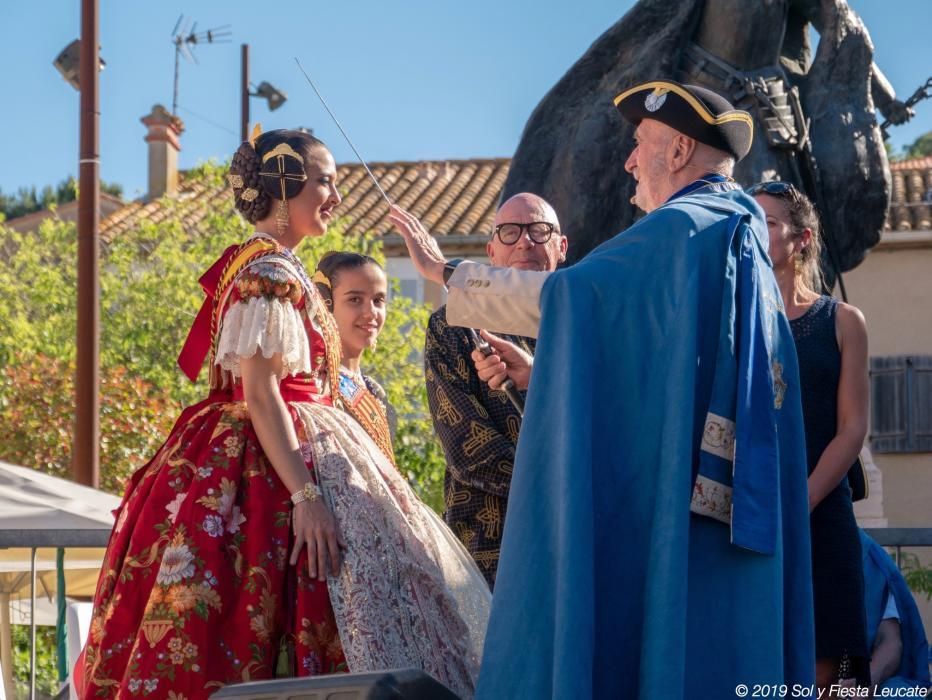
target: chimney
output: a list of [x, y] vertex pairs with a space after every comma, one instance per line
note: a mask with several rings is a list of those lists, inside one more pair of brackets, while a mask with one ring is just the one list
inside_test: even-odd
[[145, 140], [148, 144], [148, 190], [146, 199], [151, 201], [162, 196], [174, 196], [178, 189], [178, 172], [177, 159], [180, 148], [179, 137], [185, 128], [181, 119], [169, 112], [164, 106], [157, 104], [152, 109], [151, 113], [140, 120], [148, 128]]

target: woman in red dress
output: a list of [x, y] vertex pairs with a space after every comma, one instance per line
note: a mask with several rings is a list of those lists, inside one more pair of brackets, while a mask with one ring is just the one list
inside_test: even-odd
[[394, 467], [391, 456], [353, 419], [340, 392], [340, 339], [334, 320], [292, 249], [305, 237], [323, 234], [339, 201], [333, 157], [322, 143], [304, 132], [280, 130], [264, 133], [241, 145], [232, 161], [229, 178], [238, 210], [257, 228], [254, 237], [228, 249], [200, 280], [207, 297], [178, 361], [193, 380], [209, 356], [211, 394], [183, 412], [155, 458], [132, 476], [119, 511], [95, 597], [95, 610], [84, 656], [82, 697], [205, 698], [222, 685], [272, 677], [419, 667], [465, 697], [472, 695], [491, 596], [466, 552], [434, 513], [421, 503]]

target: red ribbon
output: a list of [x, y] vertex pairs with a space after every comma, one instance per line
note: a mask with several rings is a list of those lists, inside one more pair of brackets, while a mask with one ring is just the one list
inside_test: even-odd
[[234, 245], [227, 248], [217, 261], [201, 276], [199, 282], [206, 296], [191, 328], [178, 358], [178, 364], [184, 373], [192, 382], [196, 381], [205, 359], [209, 354], [212, 342], [211, 333], [212, 319], [214, 310], [215, 294], [222, 274], [226, 266], [239, 247]]

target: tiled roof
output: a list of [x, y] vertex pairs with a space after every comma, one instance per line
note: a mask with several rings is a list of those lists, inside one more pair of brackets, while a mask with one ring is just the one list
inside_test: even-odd
[[892, 189], [892, 200], [884, 230], [901, 231], [932, 230], [932, 156], [891, 163]]
[[922, 157], [897, 161], [890, 163], [890, 167], [891, 171], [913, 170], [932, 170], [932, 156], [926, 156]]
[[[467, 160], [371, 163], [370, 168], [390, 198], [419, 217], [426, 227], [439, 238], [445, 250], [484, 245], [491, 228], [498, 199], [508, 172], [509, 158]], [[361, 164], [338, 165], [337, 183], [344, 200], [335, 213], [347, 221], [347, 234], [352, 235], [371, 231], [382, 237], [389, 255], [395, 249], [400, 253], [401, 241], [392, 231], [386, 216], [388, 208]], [[182, 180], [177, 198], [185, 226], [194, 231], [207, 214], [231, 200], [230, 190], [223, 185], [205, 186], [202, 182]], [[157, 224], [169, 214], [157, 199], [151, 202], [138, 201], [131, 203], [102, 222], [101, 235], [107, 241], [132, 228], [141, 218]]]
[[[391, 199], [418, 216], [429, 230], [438, 237], [447, 254], [481, 250], [491, 229], [495, 209], [509, 169], [510, 158], [440, 161], [371, 163], [370, 167]], [[387, 206], [359, 163], [338, 165], [338, 185], [344, 198], [336, 214], [347, 221], [347, 233], [351, 235], [371, 231], [382, 237], [387, 255], [402, 255], [402, 244], [386, 220]], [[932, 191], [932, 157], [892, 163], [893, 195], [891, 209], [885, 229], [897, 231], [932, 230], [932, 202], [922, 201]], [[206, 186], [203, 182], [182, 179], [178, 196], [183, 221], [190, 230], [195, 230], [208, 213], [230, 204], [230, 191], [223, 185]], [[168, 216], [160, 201], [137, 201], [128, 204], [105, 219], [101, 226], [102, 238], [108, 240], [132, 228], [142, 219], [157, 223]]]

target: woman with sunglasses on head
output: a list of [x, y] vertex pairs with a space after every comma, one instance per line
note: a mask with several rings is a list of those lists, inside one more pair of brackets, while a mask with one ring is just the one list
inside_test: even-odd
[[303, 131], [279, 130], [255, 134], [233, 156], [229, 177], [236, 207], [256, 230], [244, 243], [229, 247], [200, 280], [207, 296], [178, 360], [193, 381], [209, 356], [210, 395], [184, 411], [155, 457], [131, 477], [105, 557], [79, 685], [82, 697], [206, 698], [222, 685], [269, 678], [413, 667], [427, 672], [464, 697], [472, 696], [490, 600], [488, 588], [465, 550], [432, 511], [420, 502], [394, 466], [390, 441], [375, 439], [352, 417], [354, 407], [341, 394], [341, 340], [335, 321], [293, 249], [306, 237], [323, 235], [340, 200], [333, 157], [323, 143]]
[[324, 255], [318, 263], [313, 280], [322, 298], [333, 316], [340, 334], [341, 354], [339, 389], [345, 408], [356, 419], [390, 459], [394, 460], [392, 446], [397, 420], [395, 412], [388, 400], [384, 388], [361, 370], [361, 358], [365, 350], [375, 350], [378, 338], [386, 319], [388, 290], [385, 271], [375, 258], [357, 253], [332, 251]]
[[773, 182], [758, 184], [749, 190], [765, 213], [769, 234], [769, 252], [798, 353], [809, 470], [808, 480], [816, 638], [816, 680], [821, 689], [840, 681], [844, 685], [866, 685], [871, 681], [865, 628], [864, 591], [860, 540], [846, 474], [858, 456], [866, 436], [868, 417], [868, 353], [865, 321], [859, 309], [821, 293], [822, 281], [820, 270], [820, 221], [813, 205], [806, 196], [789, 183]]

